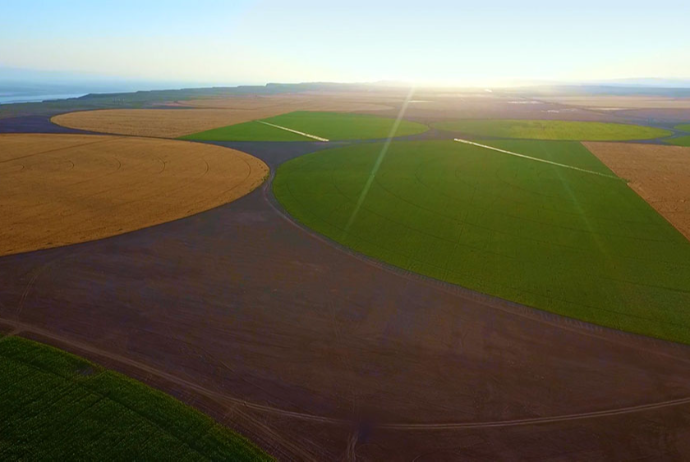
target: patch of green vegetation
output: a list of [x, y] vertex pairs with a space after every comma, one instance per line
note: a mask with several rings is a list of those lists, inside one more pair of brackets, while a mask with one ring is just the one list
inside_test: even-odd
[[52, 347], [17, 337], [0, 339], [0, 460], [213, 460], [254, 461], [273, 460], [247, 440], [216, 423], [208, 417], [165, 394], [114, 372], [105, 370], [90, 362]]
[[314, 139], [255, 121], [251, 121], [244, 123], [218, 128], [180, 137], [180, 139], [187, 140], [210, 141], [314, 141]]
[[673, 138], [666, 140], [666, 142], [673, 145], [680, 146], [690, 147], [690, 136], [683, 136], [681, 137]]
[[[345, 113], [297, 111], [262, 120], [265, 122], [333, 141], [340, 140], [369, 139], [383, 139], [389, 137], [397, 123], [395, 119], [369, 115]], [[185, 136], [181, 139], [213, 141], [314, 141], [314, 139], [254, 121], [246, 123], [228, 126]], [[418, 123], [402, 120], [398, 125], [393, 136], [405, 136], [417, 134], [427, 131], [428, 127]]]
[[279, 168], [273, 186], [274, 194], [287, 211], [303, 224], [356, 251], [412, 271], [534, 307], [605, 326], [690, 344], [690, 243], [658, 213], [578, 142], [548, 141], [495, 141], [486, 143], [499, 148], [608, 175], [602, 176], [451, 141], [392, 142], [376, 174], [372, 175], [383, 144], [363, 144], [309, 154], [285, 163]]
[[487, 119], [475, 120], [462, 120], [439, 122], [433, 125], [436, 129], [464, 134], [491, 137], [520, 139], [602, 141], [607, 140], [631, 140], [652, 139], [672, 135], [670, 131], [657, 128], [635, 125], [611, 123], [544, 120], [491, 120]]
[[675, 129], [680, 131], [689, 132], [690, 134], [690, 124], [680, 124], [674, 127]]

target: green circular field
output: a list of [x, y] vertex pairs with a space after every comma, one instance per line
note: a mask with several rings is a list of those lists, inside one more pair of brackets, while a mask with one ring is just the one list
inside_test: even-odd
[[393, 142], [387, 152], [383, 144], [362, 144], [308, 154], [281, 165], [273, 184], [274, 194], [287, 211], [301, 223], [354, 250], [402, 268], [524, 304], [598, 324], [673, 340], [690, 343], [690, 243], [579, 142], [514, 140], [487, 142], [501, 149], [562, 165], [557, 165], [451, 141]]
[[180, 139], [207, 141], [327, 141], [350, 140], [379, 139], [413, 135], [425, 132], [430, 128], [425, 125], [408, 121], [370, 115], [346, 113], [298, 111], [261, 120], [253, 121], [219, 128], [184, 136]]
[[487, 119], [475, 120], [467, 120], [438, 122], [432, 126], [438, 129], [455, 133], [490, 137], [524, 139], [553, 140], [600, 141], [611, 140], [633, 140], [652, 139], [672, 135], [670, 131], [657, 128], [635, 125], [611, 123], [566, 121], [544, 120], [517, 120], [503, 119], [491, 120]]
[[690, 133], [690, 124], [680, 124], [674, 127], [677, 131], [678, 130]]

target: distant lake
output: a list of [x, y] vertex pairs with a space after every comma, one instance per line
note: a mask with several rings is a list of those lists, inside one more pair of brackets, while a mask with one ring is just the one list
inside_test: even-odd
[[39, 102], [49, 100], [55, 100], [80, 97], [85, 95], [88, 93], [57, 93], [53, 94], [39, 93], [22, 93], [4, 92], [0, 90], [0, 104], [22, 103], [27, 102]]

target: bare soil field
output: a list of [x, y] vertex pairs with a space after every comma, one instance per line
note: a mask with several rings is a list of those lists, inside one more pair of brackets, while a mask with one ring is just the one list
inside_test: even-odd
[[655, 97], [643, 96], [589, 96], [568, 96], [540, 97], [539, 100], [575, 106], [602, 109], [690, 109], [690, 98]]
[[50, 121], [50, 117], [43, 115], [29, 115], [25, 116], [0, 118], [0, 133], [45, 133], [68, 134], [90, 134], [87, 132], [60, 126], [55, 124]]
[[[266, 184], [241, 199], [194, 216], [102, 240], [0, 258], [0, 321], [27, 337], [40, 339], [97, 360], [171, 393], [237, 429], [283, 460], [436, 461], [465, 460], [681, 460], [690, 450], [690, 348], [613, 331], [541, 312], [396, 270], [352, 254], [297, 225], [281, 213]], [[242, 143], [243, 149], [273, 165], [312, 149], [313, 143], [288, 143]], [[355, 424], [362, 418], [369, 422], [370, 432]]]
[[235, 97], [186, 101], [173, 104], [178, 109], [118, 109], [74, 112], [58, 115], [51, 119], [55, 124], [65, 127], [102, 133], [169, 138], [174, 138], [211, 129], [265, 118], [300, 110], [346, 112], [387, 110], [389, 106], [364, 102], [351, 98], [301, 94], [288, 96], [269, 96]]
[[115, 235], [177, 219], [222, 205], [246, 194], [260, 184], [269, 171], [262, 161], [240, 152], [207, 145], [178, 141], [86, 135], [0, 134], [0, 195], [3, 199], [0, 205], [0, 255], [66, 245]]
[[685, 147], [639, 144], [585, 142], [584, 145], [604, 163], [619, 176], [630, 181], [628, 185], [690, 240], [690, 148]]

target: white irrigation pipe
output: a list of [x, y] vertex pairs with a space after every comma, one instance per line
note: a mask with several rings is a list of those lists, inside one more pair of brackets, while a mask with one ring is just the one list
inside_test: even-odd
[[616, 176], [606, 174], [576, 167], [547, 160], [529, 156], [513, 152], [490, 146], [477, 143], [463, 139], [455, 138], [454, 141], [500, 152], [511, 155], [557, 166], [571, 169], [582, 172], [618, 180], [623, 180]]
[[328, 139], [309, 134], [299, 131], [285, 127], [273, 124], [263, 121], [257, 121], [260, 123], [283, 130], [294, 133], [320, 141], [326, 142], [330, 141]]

